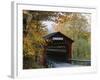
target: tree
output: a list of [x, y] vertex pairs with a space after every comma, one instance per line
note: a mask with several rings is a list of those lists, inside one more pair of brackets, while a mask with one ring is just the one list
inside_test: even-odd
[[81, 13], [70, 13], [70, 15], [62, 15], [64, 16], [59, 18], [59, 22], [55, 24], [54, 25], [55, 31], [59, 31], [66, 35], [67, 36], [74, 40], [73, 49], [73, 58], [82, 59], [90, 59], [90, 55], [91, 57], [90, 52], [90, 25], [86, 17]]
[[[63, 14], [58, 12], [39, 11], [23, 10], [23, 50], [24, 60], [23, 60], [25, 64], [25, 60], [28, 56], [29, 59], [33, 58], [29, 56], [33, 56], [35, 59], [29, 60], [33, 63], [34, 62], [35, 64], [36, 60], [37, 59], [39, 59], [36, 57], [41, 57], [42, 54], [43, 56], [43, 48], [44, 50], [43, 46], [47, 44], [46, 43], [44, 39], [43, 40], [43, 36], [47, 34], [48, 30], [47, 31], [46, 25], [43, 24], [43, 21], [53, 21], [53, 22], [57, 21], [57, 18], [61, 15]], [[29, 68], [31, 66], [33, 66], [29, 64]]]

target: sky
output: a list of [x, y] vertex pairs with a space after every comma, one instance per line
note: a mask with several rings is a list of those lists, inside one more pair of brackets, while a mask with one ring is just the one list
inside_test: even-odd
[[42, 22], [47, 25], [47, 28], [49, 33], [53, 33], [54, 31], [53, 26], [53, 22], [51, 21], [44, 21], [46, 22]]

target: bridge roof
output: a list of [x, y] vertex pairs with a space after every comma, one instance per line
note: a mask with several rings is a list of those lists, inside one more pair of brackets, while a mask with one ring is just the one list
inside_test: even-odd
[[74, 42], [72, 39], [64, 35], [63, 33], [59, 32], [53, 32], [55, 33], [51, 33], [43, 37], [46, 39], [49, 39], [56, 35], [60, 35], [68, 40], [72, 42]]

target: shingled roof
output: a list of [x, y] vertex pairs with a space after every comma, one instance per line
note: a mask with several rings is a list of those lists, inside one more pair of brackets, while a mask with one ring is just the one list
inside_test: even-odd
[[43, 38], [48, 39], [57, 34], [63, 35], [63, 37], [65, 37], [72, 42], [75, 42], [73, 40], [63, 34], [64, 33], [58, 32], [53, 32], [55, 33], [51, 33], [43, 37]]

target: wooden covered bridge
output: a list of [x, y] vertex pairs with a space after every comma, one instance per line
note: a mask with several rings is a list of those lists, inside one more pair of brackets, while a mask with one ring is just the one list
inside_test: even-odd
[[71, 63], [72, 53], [71, 54], [72, 48], [72, 44], [74, 41], [66, 36], [60, 32], [55, 32], [50, 34], [49, 34], [45, 36], [44, 37], [45, 41], [46, 39], [47, 44], [48, 45], [44, 47], [45, 51], [44, 52], [44, 58], [42, 59], [44, 59], [43, 63], [44, 65], [55, 66], [59, 64], [60, 62], [60, 64], [63, 63]]
[[55, 32], [50, 34], [49, 34], [43, 37], [47, 43], [47, 46], [44, 46], [44, 51], [43, 55], [42, 62], [43, 65], [47, 65], [49, 67], [66, 67], [71, 66], [69, 67], [73, 66], [71, 63], [71, 61], [75, 61], [77, 60], [72, 60], [72, 44], [74, 41], [66, 36], [60, 32]]

